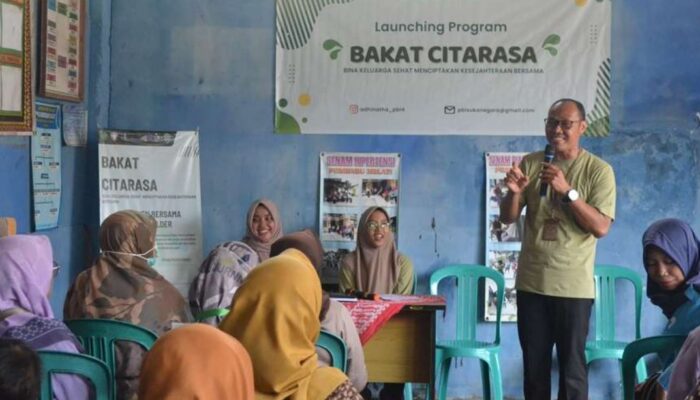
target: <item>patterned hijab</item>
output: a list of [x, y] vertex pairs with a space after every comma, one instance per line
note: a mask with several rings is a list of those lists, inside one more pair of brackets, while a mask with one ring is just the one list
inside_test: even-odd
[[53, 313], [47, 297], [50, 289], [53, 275], [53, 256], [52, 249], [49, 239], [42, 235], [18, 235], [0, 238], [0, 311], [18, 307], [34, 315], [46, 318], [53, 318]]
[[281, 254], [266, 261], [252, 271], [235, 295], [231, 311], [221, 324], [219, 328], [237, 338], [251, 355], [255, 379], [256, 399], [323, 400], [349, 378], [335, 368], [318, 367], [315, 343], [319, 336], [320, 324], [319, 317], [322, 300], [320, 281], [316, 272], [306, 256], [300, 250], [288, 249]]
[[382, 211], [389, 221], [389, 216], [386, 210], [380, 207], [370, 207], [361, 216], [358, 233], [356, 249], [343, 258], [341, 268], [347, 268], [352, 271], [356, 281], [356, 287], [366, 292], [387, 294], [392, 293], [399, 277], [399, 255], [393, 233], [390, 229], [385, 232], [386, 241], [382, 247], [376, 248], [371, 245], [368, 221], [371, 215], [376, 211]]
[[[251, 204], [247, 214], [247, 227], [246, 236], [241, 240], [256, 251], [261, 262], [269, 258], [269, 256], [271, 245], [283, 235], [282, 223], [279, 211], [276, 205], [271, 200], [265, 199], [258, 199]], [[257, 238], [253, 232], [253, 217], [258, 206], [263, 206], [268, 210], [276, 224], [276, 227], [271, 239], [267, 242], [262, 242]]]
[[[258, 256], [256, 252], [243, 242], [231, 241], [217, 245], [202, 263], [199, 272], [191, 284], [189, 291], [189, 300], [191, 311], [195, 316], [205, 310], [229, 307], [235, 292], [248, 274], [258, 263]], [[214, 316], [201, 321], [211, 325], [218, 325], [222, 318]]]
[[142, 400], [220, 399], [255, 400], [252, 366], [250, 358], [244, 347], [236, 340], [229, 335], [209, 325], [203, 324], [191, 324], [174, 330], [159, 338], [145, 358], [141, 372], [138, 398]]
[[643, 236], [644, 261], [646, 270], [647, 252], [651, 246], [655, 246], [667, 254], [681, 269], [685, 277], [685, 284], [673, 291], [664, 290], [648, 276], [647, 281], [647, 295], [652, 303], [660, 307], [666, 316], [670, 318], [678, 307], [688, 300], [684, 293], [689, 285], [693, 285], [696, 289], [700, 291], [700, 243], [693, 230], [686, 222], [676, 219], [662, 219], [652, 224], [645, 232]]
[[102, 253], [98, 256], [92, 267], [80, 273], [69, 291], [64, 308], [65, 319], [100, 318], [120, 320], [143, 326], [160, 334], [170, 329], [172, 322], [190, 322], [190, 316], [187, 304], [181, 294], [164, 278], [148, 265], [144, 257], [152, 256], [155, 244], [157, 221], [147, 214], [131, 210], [115, 212], [104, 220], [100, 228], [99, 236]]

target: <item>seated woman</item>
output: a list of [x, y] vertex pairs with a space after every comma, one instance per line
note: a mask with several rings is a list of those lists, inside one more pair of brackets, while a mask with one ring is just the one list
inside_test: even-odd
[[[652, 224], [643, 235], [643, 247], [644, 265], [648, 275], [647, 284], [647, 294], [653, 304], [658, 305], [669, 321], [662, 334], [681, 334], [686, 335], [700, 324], [700, 243], [691, 227], [685, 222], [675, 219], [663, 219]], [[665, 360], [666, 367], [657, 379], [646, 382], [639, 388], [640, 396], [668, 390], [670, 376], [674, 368], [671, 360]]]
[[264, 262], [250, 272], [243, 285], [235, 293], [230, 312], [219, 327], [240, 341], [251, 356], [254, 372], [256, 399], [324, 400], [347, 399], [362, 400], [357, 391], [341, 371], [330, 367], [319, 367], [315, 350], [315, 343], [319, 336], [322, 299], [320, 280], [309, 259], [302, 251], [291, 248]]
[[[340, 337], [345, 341], [347, 348], [347, 374], [355, 388], [359, 391], [363, 390], [367, 383], [367, 371], [364, 359], [364, 353], [359, 335], [348, 310], [343, 305], [329, 297], [327, 293], [323, 292], [322, 308], [320, 316], [321, 328]], [[305, 230], [286, 235], [274, 243], [271, 248], [271, 257], [277, 256], [288, 249], [296, 249], [305, 254], [317, 272], [322, 267], [324, 253], [321, 243], [315, 234], [309, 230]], [[320, 366], [331, 366], [331, 356], [325, 349], [316, 348]]]
[[412, 294], [413, 286], [413, 266], [411, 260], [397, 250], [390, 224], [388, 212], [380, 207], [370, 207], [362, 214], [358, 230], [356, 249], [345, 256], [341, 262], [340, 275], [340, 289], [344, 292], [348, 290], [385, 294]]
[[247, 229], [246, 236], [241, 240], [257, 252], [260, 262], [264, 261], [269, 258], [270, 248], [272, 244], [283, 235], [281, 218], [277, 206], [271, 201], [267, 199], [259, 199], [252, 203], [247, 214]]
[[[82, 348], [76, 338], [62, 322], [55, 319], [48, 298], [52, 284], [54, 272], [52, 248], [48, 237], [37, 235], [19, 235], [0, 238], [0, 338], [15, 339], [20, 340], [33, 350], [49, 350], [76, 353]], [[52, 387], [55, 399], [88, 399], [88, 387], [82, 379], [73, 375], [52, 376]]]
[[[115, 212], [105, 219], [100, 228], [99, 234], [101, 253], [92, 266], [79, 274], [69, 291], [64, 306], [64, 319], [98, 318], [119, 320], [142, 326], [160, 335], [171, 329], [173, 323], [189, 322], [191, 318], [186, 302], [180, 293], [162, 276], [152, 268], [156, 260], [156, 246], [155, 242], [157, 223], [150, 215], [131, 210]], [[117, 397], [129, 399], [138, 391], [138, 379], [144, 350], [134, 343], [117, 343]]]
[[140, 378], [139, 400], [227, 399], [248, 400], [255, 400], [252, 365], [249, 355], [241, 344], [229, 335], [211, 326], [203, 324], [191, 324], [171, 331], [159, 338], [144, 360]]
[[191, 311], [197, 321], [216, 326], [223, 320], [223, 315], [213, 315], [203, 318], [199, 315], [204, 312], [229, 309], [234, 293], [248, 274], [258, 263], [258, 254], [245, 243], [234, 241], [218, 244], [202, 263], [199, 272], [191, 284], [188, 295]]
[[[340, 289], [344, 292], [349, 290], [383, 294], [412, 294], [414, 274], [411, 259], [398, 252], [390, 224], [390, 217], [386, 210], [380, 207], [370, 207], [362, 214], [358, 230], [356, 249], [345, 256], [341, 262], [340, 275]], [[380, 394], [380, 399], [403, 399], [403, 384], [385, 384]]]

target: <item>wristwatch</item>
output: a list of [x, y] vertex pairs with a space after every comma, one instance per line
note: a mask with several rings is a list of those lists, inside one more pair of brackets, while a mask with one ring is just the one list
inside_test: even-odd
[[575, 189], [572, 188], [567, 192], [563, 198], [562, 202], [568, 203], [576, 201], [579, 197], [579, 192]]

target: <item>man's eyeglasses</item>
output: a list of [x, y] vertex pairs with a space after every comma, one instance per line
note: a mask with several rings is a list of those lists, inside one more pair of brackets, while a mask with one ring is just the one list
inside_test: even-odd
[[380, 229], [384, 231], [388, 230], [390, 226], [391, 225], [387, 222], [378, 223], [374, 221], [371, 221], [367, 223], [367, 227], [369, 231], [375, 231], [378, 229]]
[[61, 268], [61, 266], [55, 261], [53, 261], [53, 267], [52, 269], [53, 277], [56, 277], [58, 274]]
[[562, 130], [569, 130], [573, 127], [574, 123], [580, 122], [583, 120], [559, 120], [555, 118], [545, 118], [544, 120], [546, 128], [551, 129], [556, 129], [557, 126], [561, 126]]

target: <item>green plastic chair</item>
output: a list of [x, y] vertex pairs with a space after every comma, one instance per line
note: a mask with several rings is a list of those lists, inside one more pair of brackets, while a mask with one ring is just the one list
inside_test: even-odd
[[51, 385], [51, 374], [76, 374], [89, 379], [92, 383], [95, 390], [96, 400], [110, 400], [114, 398], [112, 386], [114, 382], [106, 364], [97, 358], [82, 354], [42, 350], [37, 352], [42, 364], [41, 395], [41, 400], [54, 400], [53, 391]]
[[[615, 333], [616, 320], [615, 316], [616, 306], [616, 284], [618, 280], [628, 281], [633, 285], [635, 293], [635, 340], [640, 338], [640, 326], [643, 289], [642, 280], [639, 274], [630, 269], [614, 265], [596, 265], [594, 273], [595, 283], [595, 339], [587, 342], [585, 350], [586, 359], [588, 364], [595, 360], [602, 359], [614, 359], [621, 360], [627, 342], [617, 341]], [[636, 368], [638, 380], [643, 382], [647, 377], [647, 372], [644, 360], [640, 360]]]
[[[499, 357], [500, 342], [501, 315], [504, 296], [504, 279], [502, 273], [482, 265], [451, 265], [439, 269], [432, 273], [430, 279], [430, 293], [435, 296], [438, 292], [438, 284], [443, 278], [456, 277], [456, 336], [454, 340], [438, 340], [436, 346], [436, 368], [439, 372], [438, 395], [438, 400], [444, 400], [446, 396], [450, 362], [452, 358], [463, 357], [477, 357], [480, 361], [484, 399], [490, 399], [503, 400], [502, 380]], [[497, 305], [495, 333], [495, 339], [491, 342], [478, 341], [476, 335], [476, 330], [478, 315], [478, 304], [479, 282], [486, 279], [492, 280], [497, 285]]]
[[195, 322], [201, 322], [207, 318], [216, 317], [224, 317], [231, 311], [227, 308], [218, 308], [212, 309], [205, 310], [197, 314], [195, 318]]
[[[84, 348], [86, 353], [103, 361], [107, 366], [111, 376], [116, 377], [116, 366], [115, 341], [124, 341], [135, 342], [149, 351], [157, 339], [157, 335], [153, 332], [145, 328], [127, 322], [114, 320], [100, 319], [79, 319], [77, 320], [68, 320], [64, 322], [80, 341]], [[113, 398], [116, 398], [116, 383], [113, 387]]]
[[634, 400], [635, 376], [636, 366], [638, 366], [640, 361], [643, 362], [643, 356], [652, 353], [677, 352], [682, 346], [687, 336], [685, 335], [662, 335], [639, 339], [631, 342], [625, 347], [622, 357], [623, 395], [624, 400]]
[[331, 357], [332, 366], [339, 369], [345, 373], [347, 370], [347, 348], [346, 344], [342, 338], [334, 334], [327, 331], [321, 330], [319, 337], [316, 343], [316, 346], [324, 349], [330, 353]]

